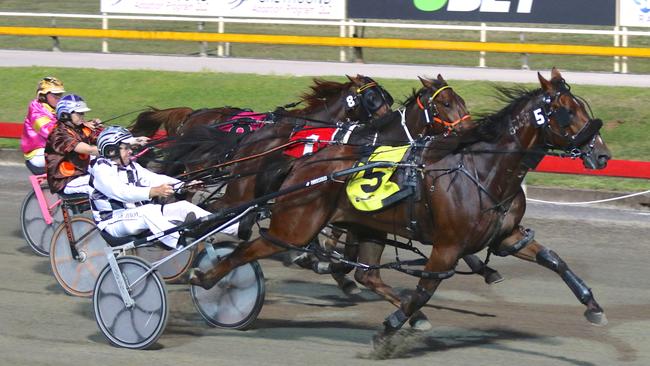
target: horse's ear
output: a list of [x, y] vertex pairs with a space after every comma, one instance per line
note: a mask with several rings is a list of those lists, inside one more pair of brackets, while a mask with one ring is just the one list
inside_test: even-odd
[[563, 78], [559, 70], [555, 67], [553, 67], [551, 71], [551, 79], [563, 79]]
[[351, 76], [346, 74], [346, 76], [351, 82], [355, 82], [355, 81], [354, 77]]
[[423, 78], [419, 76], [418, 77], [424, 87], [431, 88], [433, 87], [433, 85], [432, 81], [426, 78]]
[[541, 86], [543, 90], [550, 93], [553, 91], [553, 87], [551, 83], [541, 75], [542, 74], [538, 72], [538, 78], [540, 82]]
[[447, 84], [446, 80], [443, 78], [441, 74], [438, 74], [437, 76], [437, 80], [445, 84]]

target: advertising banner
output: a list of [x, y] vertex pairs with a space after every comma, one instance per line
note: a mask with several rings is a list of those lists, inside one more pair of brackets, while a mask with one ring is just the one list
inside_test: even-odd
[[620, 0], [620, 26], [643, 27], [650, 27], [650, 0]]
[[[538, 23], [595, 25], [609, 25], [614, 26], [616, 22], [616, 0], [399, 0], [348, 0], [348, 18], [421, 20], [452, 21], [493, 22]], [[620, 0], [624, 1], [649, 3], [649, 0]]]
[[123, 13], [161, 15], [178, 15], [185, 16], [267, 18], [310, 19], [345, 19], [345, 0], [100, 0], [100, 11], [106, 13]]

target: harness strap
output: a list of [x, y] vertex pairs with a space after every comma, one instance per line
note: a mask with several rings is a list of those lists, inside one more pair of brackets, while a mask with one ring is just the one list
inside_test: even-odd
[[398, 112], [400, 113], [401, 117], [401, 124], [409, 141], [410, 144], [414, 144], [414, 140], [409, 131], [407, 126], [406, 125], [406, 109], [399, 109]]

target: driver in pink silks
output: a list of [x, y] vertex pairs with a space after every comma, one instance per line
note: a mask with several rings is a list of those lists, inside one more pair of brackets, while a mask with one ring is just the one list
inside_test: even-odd
[[[93, 216], [98, 228], [115, 237], [120, 237], [138, 234], [147, 229], [156, 234], [176, 226], [170, 220], [190, 222], [195, 218], [207, 216], [211, 213], [187, 201], [180, 201], [163, 205], [151, 203], [151, 199], [157, 197], [165, 198], [170, 196], [184, 183], [174, 178], [152, 172], [131, 160], [131, 144], [137, 141], [129, 131], [122, 127], [113, 126], [106, 129], [99, 135], [97, 145], [100, 156], [90, 169], [90, 183], [95, 189], [91, 196], [91, 205]], [[171, 248], [176, 248], [179, 237], [177, 232], [159, 238], [162, 243]], [[237, 223], [222, 232], [228, 234], [236, 235], [238, 227]]]
[[44, 77], [38, 84], [36, 98], [30, 102], [24, 122], [21, 138], [21, 149], [24, 155], [26, 167], [34, 174], [41, 174], [45, 173], [45, 159], [44, 152], [48, 136], [50, 132], [54, 127], [57, 121], [55, 111], [57, 104], [65, 90], [62, 82], [56, 78], [52, 77]]

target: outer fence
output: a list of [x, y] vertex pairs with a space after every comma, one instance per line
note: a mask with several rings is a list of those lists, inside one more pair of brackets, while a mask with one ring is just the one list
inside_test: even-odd
[[[226, 23], [286, 24], [297, 25], [316, 25], [337, 26], [340, 30], [340, 37], [331, 37], [326, 41], [309, 38], [329, 38], [327, 37], [299, 37], [290, 39], [285, 36], [263, 36], [281, 38], [264, 38], [266, 42], [253, 42], [260, 35], [243, 35], [229, 34], [235, 38], [221, 38], [212, 33], [208, 40], [202, 37], [211, 33], [181, 33], [177, 35], [168, 35], [175, 32], [143, 32], [143, 38], [131, 37], [124, 37], [128, 39], [153, 39], [164, 40], [169, 39], [201, 42], [200, 55], [206, 55], [206, 42], [220, 42], [217, 52], [219, 56], [227, 56], [229, 42], [316, 45], [353, 47], [408, 48], [480, 52], [479, 67], [485, 67], [485, 52], [535, 53], [614, 56], [614, 72], [627, 72], [626, 57], [648, 57], [644, 51], [635, 51], [630, 54], [620, 51], [628, 47], [628, 36], [650, 36], [650, 31], [630, 31], [625, 27], [615, 27], [611, 30], [544, 28], [487, 26], [484, 22], [480, 26], [458, 25], [370, 22], [361, 22], [348, 19], [337, 21], [265, 19], [252, 19], [193, 17], [111, 15], [0, 12], [0, 16], [97, 19], [102, 21], [102, 31], [108, 31], [108, 23], [111, 19], [134, 20], [155, 20], [196, 22], [200, 31], [205, 23], [218, 23], [218, 35], [223, 35]], [[357, 27], [376, 27], [383, 28], [469, 30], [479, 32], [480, 42], [460, 42], [420, 43], [416, 40], [384, 39], [369, 40], [355, 37]], [[551, 33], [593, 35], [612, 35], [614, 47], [592, 47], [565, 45], [530, 45], [522, 48], [526, 43], [487, 43], [487, 32], [518, 32], [523, 42], [525, 33]], [[123, 38], [125, 34], [111, 33], [95, 33], [99, 30], [86, 29], [77, 31], [93, 33], [95, 38], [102, 38], [102, 51], [108, 52], [107, 38]], [[33, 35], [46, 35], [54, 38], [56, 49], [59, 36], [66, 36], [55, 31], [45, 34], [29, 34]], [[345, 61], [347, 53], [342, 49], [340, 55], [341, 61]], [[1, 33], [16, 35], [28, 35], [16, 33]], [[165, 35], [175, 37], [167, 39]], [[74, 37], [85, 37], [79, 34]], [[521, 66], [527, 67], [525, 63]]]
[[597, 46], [543, 44], [497, 43], [401, 39], [379, 38], [351, 38], [304, 36], [254, 34], [229, 34], [185, 32], [82, 29], [70, 28], [0, 27], [0, 35], [35, 36], [97, 38], [186, 41], [205, 42], [220, 42], [295, 45], [384, 48], [459, 51], [478, 51], [512, 53], [556, 54], [570, 55], [611, 56], [644, 57], [650, 59], [650, 48], [628, 48]]
[[[640, 161], [614, 160], [609, 161], [607, 168], [600, 170], [588, 170], [584, 168], [579, 160], [574, 160], [549, 156], [546, 156], [536, 170], [538, 172], [585, 175], [619, 177], [645, 179], [650, 179], [650, 162]], [[0, 122], [0, 138], [20, 138], [22, 130], [22, 124], [18, 123], [4, 122]]]

